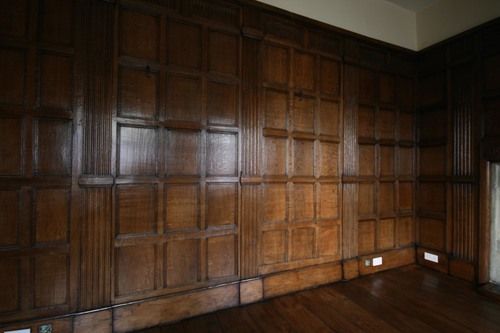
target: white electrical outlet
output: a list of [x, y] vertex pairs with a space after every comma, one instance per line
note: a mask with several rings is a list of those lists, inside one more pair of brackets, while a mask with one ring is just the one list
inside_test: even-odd
[[374, 268], [375, 266], [379, 266], [383, 265], [383, 257], [375, 257], [377, 258], [373, 258], [372, 261]]
[[31, 329], [29, 328], [27, 329], [23, 329], [8, 331], [3, 332], [5, 333], [31, 333]]
[[365, 262], [365, 267], [370, 267], [371, 265], [371, 260], [369, 259], [367, 259], [363, 262]]
[[430, 261], [435, 263], [439, 263], [439, 259], [438, 255], [432, 254], [433, 253], [424, 252], [424, 259], [428, 261]]

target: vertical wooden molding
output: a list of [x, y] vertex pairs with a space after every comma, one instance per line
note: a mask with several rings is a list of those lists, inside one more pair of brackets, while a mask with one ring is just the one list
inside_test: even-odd
[[[98, 176], [110, 176], [112, 172], [112, 96], [113, 68], [112, 64], [113, 52], [114, 4], [108, 2], [93, 0], [88, 3], [85, 24], [85, 33], [87, 37], [86, 54], [86, 81], [83, 112], [84, 125], [83, 123], [82, 174], [90, 178]], [[80, 294], [80, 309], [89, 309], [110, 304], [111, 271], [112, 211], [112, 190], [108, 183], [107, 187], [96, 187], [84, 188], [81, 192], [81, 249]]]
[[82, 190], [82, 200], [83, 222], [81, 232], [81, 251], [82, 255], [81, 268], [80, 305], [81, 309], [88, 309], [109, 304], [110, 300], [111, 260], [111, 241], [112, 237], [111, 232], [112, 204], [112, 191], [110, 187], [105, 188], [90, 188]]
[[112, 64], [113, 50], [113, 4], [95, 0], [90, 2], [86, 33], [88, 42], [87, 49], [87, 85], [85, 91], [84, 120], [85, 118], [83, 149], [83, 174], [90, 175], [111, 175], [112, 127], [112, 97], [113, 68]]
[[[350, 65], [345, 65], [343, 74], [344, 96], [344, 109], [343, 113], [344, 125], [344, 140], [343, 177], [349, 177], [356, 176], [358, 167], [357, 154], [357, 114], [358, 76], [358, 70], [354, 67]], [[343, 247], [343, 259], [355, 258], [358, 254], [358, 190], [358, 185], [355, 183], [347, 183], [343, 180]]]
[[[242, 74], [242, 143], [242, 179], [260, 179], [260, 135], [258, 93], [258, 75], [259, 69], [258, 56], [260, 43], [259, 39], [261, 35], [258, 30], [251, 27], [243, 28]], [[255, 183], [242, 184], [241, 225], [241, 278], [247, 278], [258, 275], [258, 228], [261, 197], [260, 180]], [[252, 11], [245, 9], [245, 23], [256, 14]]]

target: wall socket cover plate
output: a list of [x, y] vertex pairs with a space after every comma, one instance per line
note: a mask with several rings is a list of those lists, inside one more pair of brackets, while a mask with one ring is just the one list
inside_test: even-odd
[[438, 255], [433, 254], [428, 252], [424, 252], [424, 259], [428, 261], [430, 261], [435, 263], [439, 263], [439, 259]]
[[13, 330], [8, 331], [4, 331], [4, 333], [31, 333], [31, 329], [29, 328], [25, 329]]
[[372, 261], [374, 267], [377, 266], [381, 266], [383, 263], [383, 257], [375, 257], [377, 258], [373, 258]]

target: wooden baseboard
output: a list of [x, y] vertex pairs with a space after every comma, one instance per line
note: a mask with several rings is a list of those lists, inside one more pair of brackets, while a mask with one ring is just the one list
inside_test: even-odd
[[[442, 252], [421, 247], [417, 247], [417, 261], [419, 265], [444, 273], [449, 274], [449, 259], [448, 254]], [[425, 252], [432, 254], [437, 256], [439, 262], [437, 263], [424, 259]]]
[[[409, 265], [415, 263], [415, 247], [408, 247], [406, 248], [392, 250], [375, 254], [372, 254], [359, 257], [358, 262], [359, 273], [361, 276], [375, 273], [403, 266]], [[371, 260], [376, 257], [382, 257], [383, 264], [379, 266], [365, 266], [365, 260]]]
[[[133, 331], [164, 324], [226, 308], [258, 302], [264, 299], [278, 296], [343, 280], [350, 280], [363, 275], [407, 265], [415, 262], [415, 248], [405, 248], [372, 255], [349, 259], [343, 261], [312, 266], [299, 269], [276, 273], [252, 279], [237, 281], [218, 286], [205, 288], [175, 295], [167, 295], [130, 303], [117, 305], [84, 313], [75, 313], [56, 318], [39, 319], [28, 322], [1, 327], [0, 331], [24, 328], [31, 328], [33, 332], [37, 332], [40, 324], [52, 324], [54, 333], [65, 332], [81, 333], [92, 332], [100, 332], [104, 333]], [[368, 268], [363, 265], [364, 259], [382, 256], [385, 263], [380, 267], [374, 267]]]
[[474, 282], [476, 276], [475, 271], [475, 267], [474, 263], [465, 260], [450, 258], [449, 263], [449, 274], [455, 277], [472, 282]]

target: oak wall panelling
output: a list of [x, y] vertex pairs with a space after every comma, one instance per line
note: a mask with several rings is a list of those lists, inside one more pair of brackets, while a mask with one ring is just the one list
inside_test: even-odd
[[[116, 331], [125, 332], [320, 285], [415, 262], [416, 158], [414, 91], [415, 54], [247, 0], [230, 1], [122, 0], [26, 0], [3, 3], [0, 18], [0, 279], [0, 326], [2, 330], [52, 323], [56, 332]], [[364, 267], [364, 261], [381, 255], [386, 263], [382, 268]], [[471, 190], [464, 186], [456, 200], [464, 200]], [[463, 219], [460, 225], [469, 229], [471, 220]], [[469, 258], [470, 243], [461, 253]]]

